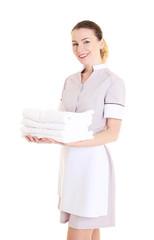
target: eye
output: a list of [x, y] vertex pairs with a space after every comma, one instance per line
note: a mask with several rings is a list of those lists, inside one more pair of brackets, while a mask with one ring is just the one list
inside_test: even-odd
[[73, 43], [73, 46], [77, 46], [78, 44], [77, 43]]
[[87, 44], [91, 42], [87, 40], [83, 42], [85, 43], [83, 44]]

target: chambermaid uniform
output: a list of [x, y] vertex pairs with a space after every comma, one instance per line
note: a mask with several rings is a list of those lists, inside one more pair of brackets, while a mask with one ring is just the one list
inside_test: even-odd
[[[58, 185], [59, 205], [58, 205], [61, 215], [61, 222], [63, 223], [69, 221], [71, 216], [78, 218], [81, 223], [81, 227], [74, 222], [70, 226], [78, 228], [108, 227], [115, 225], [115, 183], [114, 168], [108, 148], [104, 145], [98, 145], [100, 146], [78, 147], [62, 146], [60, 154], [59, 174]], [[89, 78], [82, 84], [81, 81], [81, 73], [85, 67], [83, 66], [82, 70], [70, 76], [65, 80], [62, 92], [62, 96], [59, 108], [60, 111], [81, 112], [94, 109], [93, 121], [89, 128], [95, 134], [105, 129], [107, 118], [111, 118], [122, 119], [125, 105], [125, 85], [123, 80], [114, 73], [109, 70], [107, 64], [99, 64], [93, 66], [93, 71]], [[90, 225], [88, 225], [88, 221], [90, 221]], [[87, 221], [87, 226], [86, 223], [85, 218]], [[86, 227], [83, 226], [85, 223]]]

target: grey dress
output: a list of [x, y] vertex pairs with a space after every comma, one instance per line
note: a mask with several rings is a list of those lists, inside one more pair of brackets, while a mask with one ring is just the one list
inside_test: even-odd
[[[115, 226], [115, 179], [113, 162], [109, 151], [105, 144], [100, 146], [84, 147], [76, 147], [62, 146], [60, 157], [59, 174], [58, 185], [59, 203], [58, 207], [62, 214], [69, 213], [84, 218], [93, 218], [99, 221], [99, 226], [104, 227]], [[94, 111], [93, 121], [88, 130], [93, 130], [94, 134], [104, 130], [106, 125], [107, 118], [113, 118], [122, 119], [124, 110], [125, 100], [125, 85], [122, 79], [108, 69], [107, 64], [101, 64], [93, 66], [93, 72], [83, 85], [81, 82], [81, 71], [71, 75], [65, 81], [62, 93], [62, 97], [59, 110], [74, 112], [82, 112], [93, 109]]]

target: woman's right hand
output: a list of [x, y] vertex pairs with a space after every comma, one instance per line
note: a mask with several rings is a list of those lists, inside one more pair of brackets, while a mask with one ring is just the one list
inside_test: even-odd
[[24, 136], [28, 142], [43, 143], [51, 143], [49, 144], [54, 143], [56, 143], [56, 141], [51, 139], [50, 140], [49, 142], [46, 138], [39, 138], [35, 136], [33, 136], [29, 134]]
[[29, 134], [24, 136], [28, 142], [36, 142], [34, 143], [38, 142], [36, 143], [42, 143], [42, 139], [38, 139], [37, 137], [32, 136]]

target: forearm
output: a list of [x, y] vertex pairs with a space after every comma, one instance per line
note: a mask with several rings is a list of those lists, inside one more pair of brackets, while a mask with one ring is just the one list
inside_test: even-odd
[[80, 141], [69, 143], [58, 142], [50, 138], [47, 138], [43, 139], [43, 141], [49, 143], [53, 143], [60, 144], [66, 146], [78, 147], [82, 147], [97, 146], [106, 144], [111, 142], [116, 141], [119, 135], [120, 130], [121, 126], [121, 119], [114, 119], [110, 118], [107, 120], [107, 124], [104, 130], [95, 134], [94, 133], [94, 138], [90, 140]]
[[107, 129], [105, 130], [104, 130], [98, 133], [94, 134], [94, 138], [90, 140], [81, 141], [72, 143], [64, 144], [65, 145], [71, 146], [82, 147], [94, 146], [103, 145], [111, 142], [116, 141], [117, 137], [116, 134], [111, 131], [112, 130]]
[[104, 130], [100, 132], [95, 134], [94, 137], [93, 141], [91, 143], [92, 145], [91, 146], [103, 145], [117, 140], [117, 137], [115, 133], [108, 129]]
[[104, 130], [95, 134], [94, 133], [94, 138], [90, 140], [76, 142], [72, 143], [64, 144], [65, 145], [77, 147], [81, 147], [96, 146], [103, 145], [111, 142], [116, 141], [119, 135], [122, 121], [120, 119], [116, 119], [108, 118], [106, 126]]

